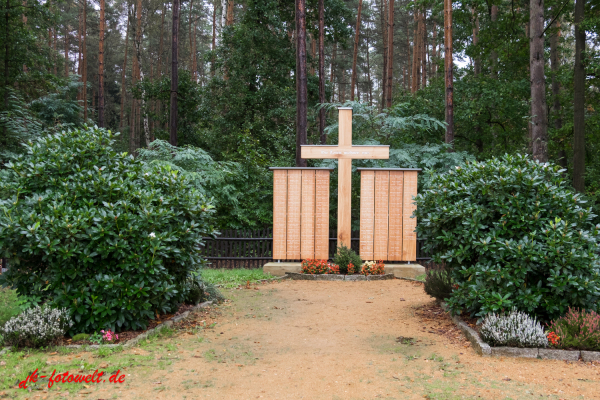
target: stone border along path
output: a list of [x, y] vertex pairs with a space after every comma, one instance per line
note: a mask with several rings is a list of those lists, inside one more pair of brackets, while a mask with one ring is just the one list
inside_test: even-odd
[[[62, 347], [64, 348], [75, 349], [86, 348], [86, 350], [95, 350], [103, 348], [116, 348], [120, 346], [124, 348], [129, 348], [136, 344], [141, 340], [145, 339], [150, 335], [157, 332], [165, 327], [173, 325], [173, 323], [178, 322], [188, 317], [192, 311], [198, 310], [209, 306], [213, 304], [213, 301], [208, 301], [196, 305], [189, 310], [184, 312], [181, 314], [173, 317], [151, 329], [148, 330], [122, 344], [81, 345], [74, 345], [56, 346], [52, 348], [54, 349]], [[6, 347], [0, 351], [0, 356], [10, 351], [11, 347]]]
[[358, 274], [352, 275], [328, 274], [310, 274], [298, 273], [286, 272], [286, 276], [293, 280], [311, 280], [334, 281], [365, 281], [388, 280], [395, 279], [394, 274], [375, 275], [371, 275], [367, 276]]
[[[473, 329], [458, 316], [451, 316], [452, 320], [461, 330], [470, 341], [474, 350], [479, 354], [483, 356], [497, 356], [519, 358], [535, 358], [555, 360], [570, 361], [575, 362], [581, 360], [585, 362], [600, 362], [600, 352], [577, 350], [568, 350], [541, 348], [527, 348], [505, 347], [493, 347], [483, 341], [477, 331]], [[442, 303], [442, 308], [447, 309], [446, 303]]]

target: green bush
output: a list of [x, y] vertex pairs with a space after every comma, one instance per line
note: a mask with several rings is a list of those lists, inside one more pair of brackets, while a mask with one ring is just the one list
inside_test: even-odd
[[192, 187], [186, 177], [164, 166], [149, 167], [125, 153], [117, 154], [112, 147], [116, 135], [96, 127], [45, 136], [26, 146], [26, 153], [6, 164], [0, 180], [0, 247], [3, 257], [11, 257], [11, 267], [0, 279], [3, 285], [16, 288], [20, 295], [38, 297], [55, 307], [68, 308], [75, 323], [70, 333], [93, 332], [101, 329], [122, 330], [144, 328], [156, 312], [172, 312], [186, 296], [186, 280], [204, 264], [198, 252], [203, 236], [214, 233], [210, 223], [212, 207], [200, 193]]
[[515, 308], [545, 321], [563, 315], [570, 306], [597, 310], [600, 298], [600, 262], [597, 250], [599, 231], [591, 222], [593, 215], [582, 196], [567, 187], [563, 174], [559, 167], [551, 164], [541, 164], [521, 155], [506, 156], [483, 162], [469, 162], [446, 173], [433, 176], [425, 190], [416, 199], [419, 237], [425, 239], [425, 251], [430, 251], [436, 263], [444, 261], [456, 287], [447, 303], [454, 313], [467, 312], [475, 316], [483, 317], [489, 313]]
[[356, 266], [362, 266], [362, 260], [358, 254], [351, 249], [343, 245], [338, 248], [336, 253], [333, 259], [333, 263], [339, 265], [339, 274], [348, 274], [348, 266], [350, 263]]
[[435, 265], [435, 267], [426, 269], [424, 288], [425, 292], [438, 300], [443, 301], [451, 296], [452, 292], [452, 283], [451, 278], [447, 271], [441, 265]]

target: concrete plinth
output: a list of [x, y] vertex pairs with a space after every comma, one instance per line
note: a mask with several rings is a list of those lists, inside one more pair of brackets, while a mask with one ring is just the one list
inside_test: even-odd
[[286, 272], [297, 273], [301, 273], [301, 262], [270, 262], [265, 264], [263, 268], [263, 273], [269, 273], [275, 276], [285, 276]]
[[[386, 274], [392, 274], [397, 278], [416, 278], [417, 276], [425, 274], [425, 268], [418, 264], [414, 264], [386, 264], [384, 268]], [[301, 262], [269, 262], [263, 266], [263, 272], [276, 276], [284, 276], [286, 272], [295, 273], [301, 273]]]
[[397, 278], [410, 278], [415, 279], [417, 276], [422, 275], [426, 272], [424, 267], [418, 264], [385, 264], [384, 270], [386, 274], [393, 274]]

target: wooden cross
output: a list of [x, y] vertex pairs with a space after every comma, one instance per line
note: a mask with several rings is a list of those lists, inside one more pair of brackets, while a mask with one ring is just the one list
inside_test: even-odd
[[344, 245], [351, 248], [351, 189], [352, 159], [389, 159], [389, 146], [385, 145], [375, 146], [352, 146], [352, 108], [348, 107], [339, 107], [339, 143], [337, 146], [323, 145], [305, 145], [301, 146], [301, 157], [305, 159], [338, 159], [338, 226], [337, 231], [338, 247]]

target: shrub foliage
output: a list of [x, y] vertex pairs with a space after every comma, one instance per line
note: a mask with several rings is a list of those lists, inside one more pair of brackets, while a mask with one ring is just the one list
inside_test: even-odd
[[481, 327], [480, 333], [483, 339], [489, 344], [493, 346], [526, 347], [546, 347], [548, 344], [548, 340], [540, 323], [523, 312], [519, 312], [514, 309], [508, 315], [492, 313], [487, 315]]
[[455, 314], [464, 311], [480, 317], [490, 313], [515, 307], [546, 321], [564, 314], [570, 306], [597, 310], [600, 298], [600, 260], [596, 253], [599, 231], [591, 222], [593, 215], [582, 196], [567, 188], [562, 170], [551, 164], [541, 164], [521, 155], [506, 156], [483, 162], [469, 162], [446, 173], [433, 176], [427, 187], [416, 199], [419, 237], [425, 239], [426, 247], [434, 256], [434, 262], [445, 262], [455, 288], [447, 303]]
[[117, 154], [112, 148], [115, 134], [94, 127], [46, 136], [26, 145], [26, 152], [5, 165], [6, 169], [0, 181], [0, 248], [3, 257], [11, 257], [11, 269], [0, 277], [4, 285], [15, 287], [20, 295], [37, 296], [57, 308], [68, 307], [75, 324], [72, 332], [91, 332], [101, 329], [121, 330], [143, 328], [157, 312], [169, 312], [185, 298], [186, 283], [203, 262], [198, 251], [203, 236], [212, 234], [211, 219], [212, 207], [201, 193], [194, 189], [186, 177], [165, 166], [154, 165], [149, 169], [140, 161], [125, 153]]
[[564, 348], [574, 348], [582, 350], [600, 351], [600, 315], [593, 311], [573, 309], [569, 309], [566, 315], [554, 321], [549, 325], [548, 330], [555, 333], [558, 336], [557, 347]]
[[46, 346], [53, 343], [62, 338], [66, 332], [73, 323], [66, 308], [60, 309], [56, 309], [46, 306], [36, 306], [26, 310], [17, 316], [10, 319], [4, 326], [0, 327], [0, 333], [4, 345], [23, 347], [35, 347]]
[[333, 263], [339, 266], [339, 273], [344, 274], [348, 274], [348, 267], [350, 263], [353, 266], [362, 266], [362, 260], [358, 254], [353, 250], [343, 245], [338, 248], [336, 253], [333, 259]]

